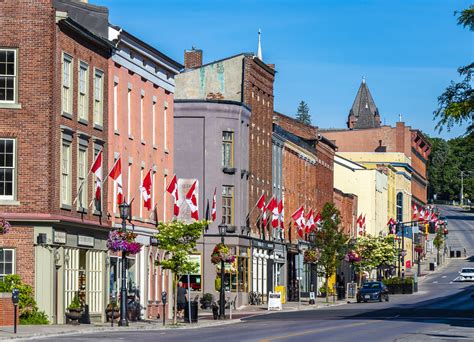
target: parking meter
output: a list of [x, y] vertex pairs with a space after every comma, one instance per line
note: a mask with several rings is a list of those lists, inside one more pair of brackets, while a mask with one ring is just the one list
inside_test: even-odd
[[18, 305], [19, 301], [19, 290], [17, 289], [13, 289], [12, 292], [12, 302], [14, 305]]
[[163, 325], [165, 325], [166, 309], [167, 296], [167, 292], [165, 291], [164, 290], [161, 294], [163, 306]]
[[16, 335], [17, 331], [17, 309], [19, 301], [19, 290], [15, 288], [15, 289], [12, 290], [12, 302], [14, 306], [14, 332]]

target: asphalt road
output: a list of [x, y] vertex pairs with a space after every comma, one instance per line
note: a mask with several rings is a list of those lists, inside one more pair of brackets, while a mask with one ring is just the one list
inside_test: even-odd
[[419, 292], [412, 295], [391, 296], [388, 303], [354, 303], [315, 310], [276, 313], [251, 317], [240, 323], [210, 328], [178, 330], [127, 332], [87, 334], [57, 338], [47, 340], [85, 341], [90, 340], [113, 341], [121, 340], [132, 341], [275, 341], [454, 341], [474, 341], [474, 297], [474, 283], [459, 283], [454, 281], [461, 267], [474, 264], [474, 214], [464, 212], [457, 208], [442, 206], [441, 211], [448, 218], [449, 238], [448, 243], [454, 249], [466, 249], [469, 257], [465, 259], [454, 259], [434, 273], [424, 278], [419, 287]]

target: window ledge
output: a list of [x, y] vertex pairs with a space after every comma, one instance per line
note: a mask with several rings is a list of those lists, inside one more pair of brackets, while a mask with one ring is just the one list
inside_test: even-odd
[[86, 208], [77, 208], [77, 210], [75, 210], [79, 213], [87, 215], [88, 211]]
[[66, 118], [71, 119], [73, 118], [72, 114], [66, 112], [62, 112], [62, 113], [61, 115]]
[[22, 107], [20, 103], [1, 103], [0, 101], [0, 108], [5, 109], [21, 109]]
[[146, 145], [146, 141], [143, 139], [141, 139], [141, 143], [142, 145]]
[[167, 148], [165, 148], [164, 151], [165, 154], [169, 154], [169, 149]]
[[92, 213], [94, 216], [101, 216], [101, 212], [96, 210], [95, 208]]
[[103, 131], [103, 126], [99, 124], [95, 123], [93, 124], [93, 128], [98, 130]]
[[5, 200], [0, 200], [0, 205], [19, 206], [21, 203], [19, 201], [13, 200], [9, 200], [3, 199]]
[[85, 125], [89, 125], [87, 124], [89, 123], [87, 119], [81, 118], [79, 118], [78, 122]]
[[115, 130], [114, 131], [115, 136], [116, 135], [120, 135], [120, 133], [118, 129], [117, 129]]
[[155, 144], [153, 144], [153, 149], [157, 150], [158, 148], [159, 147]]
[[135, 140], [134, 139], [133, 135], [129, 134], [128, 138], [131, 140]]
[[60, 204], [60, 208], [63, 209], [70, 211], [72, 210], [72, 206], [67, 204], [62, 204], [64, 203]]

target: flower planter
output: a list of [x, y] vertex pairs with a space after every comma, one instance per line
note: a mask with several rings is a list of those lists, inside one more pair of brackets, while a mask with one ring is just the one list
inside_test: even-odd
[[80, 325], [79, 320], [82, 316], [83, 313], [82, 308], [69, 308], [65, 315], [68, 321], [66, 322], [69, 324], [76, 325]]

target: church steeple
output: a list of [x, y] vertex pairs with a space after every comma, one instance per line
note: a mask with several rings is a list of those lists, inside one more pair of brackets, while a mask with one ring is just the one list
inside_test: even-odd
[[349, 113], [348, 120], [347, 124], [349, 129], [354, 129], [375, 128], [380, 127], [380, 117], [378, 109], [373, 99], [368, 87], [366, 83], [365, 77], [363, 77], [362, 81], [353, 104], [351, 109]]

